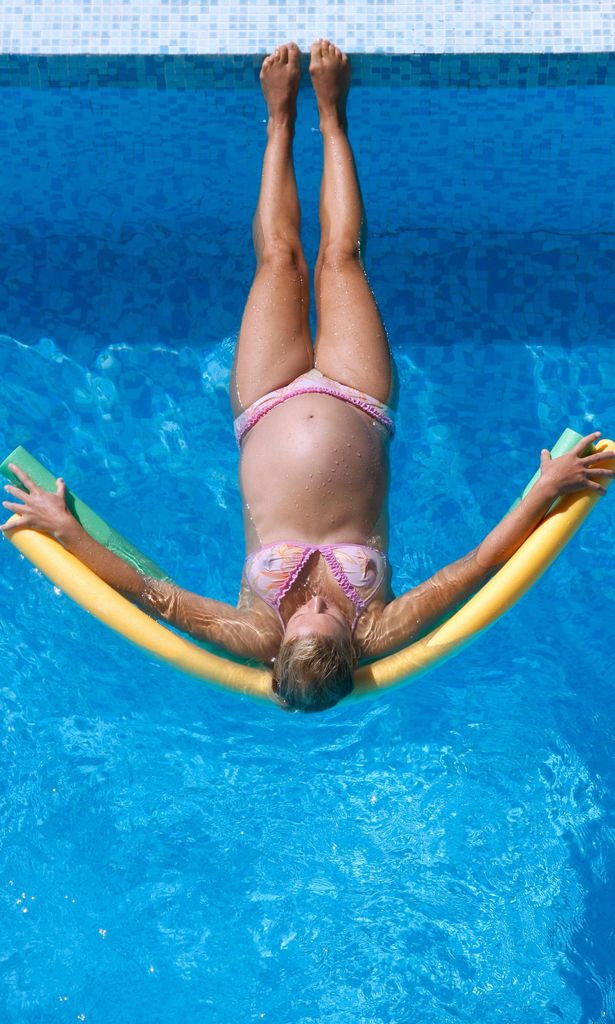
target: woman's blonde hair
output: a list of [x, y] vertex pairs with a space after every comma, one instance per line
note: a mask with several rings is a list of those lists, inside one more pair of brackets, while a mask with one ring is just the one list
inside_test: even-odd
[[352, 673], [356, 663], [356, 657], [351, 637], [337, 639], [317, 633], [290, 638], [282, 643], [273, 667], [273, 688], [283, 706], [288, 710], [319, 711], [332, 707], [341, 699], [349, 694], [353, 689]]

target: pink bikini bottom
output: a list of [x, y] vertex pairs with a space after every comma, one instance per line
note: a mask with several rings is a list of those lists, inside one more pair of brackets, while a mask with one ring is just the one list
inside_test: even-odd
[[394, 426], [391, 409], [387, 405], [364, 393], [330, 379], [314, 368], [295, 379], [291, 384], [275, 390], [261, 397], [235, 419], [234, 424], [235, 435], [239, 446], [250, 430], [269, 412], [282, 403], [296, 396], [306, 394], [326, 394], [351, 404], [361, 409], [383, 427], [392, 436], [394, 432]]

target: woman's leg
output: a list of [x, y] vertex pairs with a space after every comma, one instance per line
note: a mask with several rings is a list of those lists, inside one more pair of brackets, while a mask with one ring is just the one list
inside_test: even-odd
[[300, 71], [300, 52], [294, 43], [279, 48], [262, 63], [261, 82], [269, 113], [267, 131], [268, 139], [263, 162], [260, 194], [253, 222], [253, 236], [257, 268], [244, 312], [236, 351], [231, 384], [231, 398], [235, 416], [268, 392], [289, 383], [313, 366], [313, 353], [309, 325], [309, 282], [307, 268], [300, 240], [300, 212], [292, 156], [292, 145]]
[[326, 376], [367, 393], [385, 403], [389, 398], [391, 390], [391, 359], [385, 330], [361, 260], [361, 232], [364, 225], [364, 211], [351, 148], [347, 136], [346, 99], [350, 83], [350, 68], [347, 56], [327, 41], [318, 40], [311, 48], [310, 71], [318, 103], [324, 155], [320, 200], [321, 239], [314, 277], [318, 327], [316, 336], [315, 365]]

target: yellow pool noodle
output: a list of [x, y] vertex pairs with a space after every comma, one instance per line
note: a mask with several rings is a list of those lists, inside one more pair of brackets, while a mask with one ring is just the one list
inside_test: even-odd
[[[601, 496], [595, 491], [583, 491], [567, 496], [545, 517], [511, 558], [486, 584], [453, 615], [427, 635], [398, 652], [359, 668], [355, 674], [353, 697], [363, 697], [412, 680], [459, 651], [484, 631], [519, 600], [551, 564], [585, 519]], [[113, 589], [50, 536], [19, 526], [19, 515], [14, 515], [8, 522], [16, 527], [6, 535], [16, 548], [59, 588], [92, 615], [147, 652], [184, 672], [225, 688], [257, 698], [271, 698], [271, 670], [238, 663], [213, 654], [155, 621]], [[595, 446], [597, 451], [613, 449], [614, 461], [605, 465], [615, 467], [615, 442], [604, 439]]]

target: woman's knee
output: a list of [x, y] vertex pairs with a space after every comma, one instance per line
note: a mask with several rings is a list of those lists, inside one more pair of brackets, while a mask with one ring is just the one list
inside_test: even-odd
[[329, 269], [335, 271], [342, 271], [350, 266], [361, 264], [361, 255], [359, 239], [342, 238], [338, 239], [332, 239], [321, 246], [318, 257], [319, 269]]
[[304, 272], [306, 268], [306, 263], [301, 243], [299, 238], [276, 236], [266, 240], [263, 244], [260, 256], [260, 264], [275, 270], [282, 271]]

